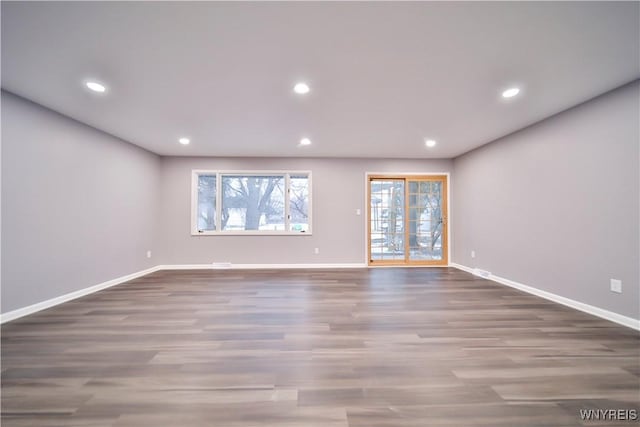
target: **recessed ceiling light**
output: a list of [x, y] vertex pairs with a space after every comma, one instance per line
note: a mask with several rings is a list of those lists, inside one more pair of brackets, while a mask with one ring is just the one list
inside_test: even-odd
[[190, 143], [190, 139], [185, 137], [179, 138], [179, 143], [183, 145], [188, 145]]
[[306, 146], [311, 145], [311, 140], [308, 138], [302, 138], [300, 141], [300, 145], [302, 146]]
[[435, 146], [436, 145], [436, 141], [431, 139], [428, 139], [425, 141], [425, 145], [430, 148]]
[[89, 80], [85, 82], [86, 87], [91, 90], [98, 93], [104, 93], [106, 90], [106, 86], [98, 82], [90, 80]]
[[310, 90], [310, 88], [306, 83], [302, 82], [298, 82], [294, 87], [294, 91], [299, 94], [305, 94], [309, 92]]
[[520, 89], [516, 87], [512, 87], [507, 89], [502, 92], [502, 97], [505, 98], [510, 98], [516, 96], [520, 91]]

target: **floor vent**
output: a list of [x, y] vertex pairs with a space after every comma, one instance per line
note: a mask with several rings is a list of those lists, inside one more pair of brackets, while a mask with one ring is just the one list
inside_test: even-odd
[[214, 269], [228, 269], [232, 268], [232, 266], [231, 262], [213, 262], [210, 266]]
[[491, 272], [476, 268], [473, 270], [473, 274], [475, 275], [486, 279], [490, 278], [491, 274]]

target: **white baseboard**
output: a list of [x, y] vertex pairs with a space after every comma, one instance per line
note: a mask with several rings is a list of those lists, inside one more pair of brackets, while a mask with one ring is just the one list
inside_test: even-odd
[[352, 263], [337, 264], [225, 264], [195, 264], [173, 265], [159, 265], [124, 276], [120, 277], [86, 288], [8, 312], [0, 314], [0, 324], [14, 320], [60, 304], [134, 279], [161, 270], [181, 270], [204, 269], [309, 269], [344, 268], [367, 268], [366, 264]]
[[0, 314], [0, 324], [11, 321], [60, 304], [69, 301], [76, 299], [119, 284], [123, 283], [148, 274], [159, 270], [158, 266], [147, 269], [123, 276], [86, 288], [34, 304], [15, 310]]
[[[542, 290], [492, 274], [489, 275], [486, 279], [517, 289], [522, 291], [587, 313], [631, 328], [636, 330], [640, 330], [640, 320], [629, 317], [584, 303]], [[477, 269], [472, 268], [455, 263], [450, 263], [450, 266], [470, 273], [474, 274]]]
[[175, 270], [208, 269], [333, 269], [356, 268], [367, 268], [366, 263], [323, 263], [301, 264], [231, 264], [233, 263], [221, 264], [189, 264], [167, 265], [159, 265], [159, 270]]
[[[321, 269], [364, 268], [369, 267], [364, 263], [347, 263], [325, 264], [315, 263], [317, 264], [235, 264], [220, 266], [207, 264], [158, 265], [147, 269], [123, 276], [83, 289], [15, 310], [0, 314], [0, 324], [49, 308], [54, 306], [134, 279], [161, 270], [221, 269]], [[543, 298], [614, 322], [640, 331], [640, 320], [635, 319], [538, 289], [504, 278], [490, 274], [487, 279]], [[450, 263], [449, 266], [474, 274], [475, 269], [455, 263]]]

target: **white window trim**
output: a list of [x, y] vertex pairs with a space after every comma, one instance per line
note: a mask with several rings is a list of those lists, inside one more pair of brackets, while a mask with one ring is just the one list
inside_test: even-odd
[[[192, 171], [191, 194], [191, 236], [221, 236], [225, 235], [244, 236], [263, 236], [268, 235], [272, 236], [276, 235], [283, 236], [311, 236], [313, 231], [312, 224], [312, 173], [308, 170], [232, 170], [209, 170], [197, 169]], [[285, 230], [279, 231], [270, 231], [248, 230], [244, 231], [232, 230], [220, 230], [219, 228], [222, 215], [222, 186], [221, 184], [223, 175], [227, 176], [231, 175], [244, 176], [285, 176]], [[309, 229], [305, 232], [289, 231], [290, 219], [290, 208], [289, 204], [290, 198], [289, 192], [290, 188], [290, 176], [307, 175], [309, 185], [308, 218]], [[198, 231], [197, 225], [198, 185], [198, 179], [200, 175], [216, 176], [216, 230]]]

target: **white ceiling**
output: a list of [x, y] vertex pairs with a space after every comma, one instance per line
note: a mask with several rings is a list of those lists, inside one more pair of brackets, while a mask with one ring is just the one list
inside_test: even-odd
[[[640, 3], [584, 2], [401, 2], [245, 3], [179, 2], [2, 2], [2, 88], [162, 155], [235, 156], [319, 156], [405, 158], [451, 158], [640, 77]], [[89, 76], [104, 81], [110, 89], [103, 97], [87, 91], [81, 84]], [[500, 99], [500, 91], [513, 84], [522, 86], [522, 94], [508, 102]], [[291, 92], [295, 81], [308, 81], [313, 91], [304, 98]], [[187, 147], [176, 143], [179, 136], [189, 136], [193, 142]], [[425, 149], [424, 138], [437, 139], [435, 149]], [[312, 146], [296, 146], [301, 137], [310, 137]]]

